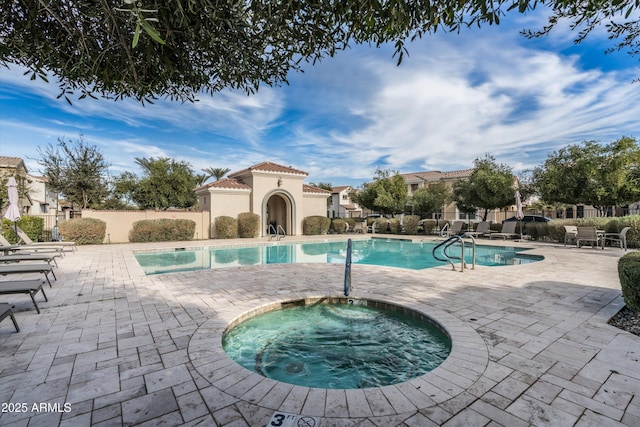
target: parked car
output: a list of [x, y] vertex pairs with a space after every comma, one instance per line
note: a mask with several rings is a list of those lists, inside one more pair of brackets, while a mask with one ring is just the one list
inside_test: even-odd
[[527, 228], [528, 224], [533, 223], [547, 223], [553, 219], [539, 215], [525, 215], [522, 220], [518, 220], [515, 216], [507, 219], [503, 222], [521, 221], [521, 225], [523, 230], [523, 234], [529, 234]]

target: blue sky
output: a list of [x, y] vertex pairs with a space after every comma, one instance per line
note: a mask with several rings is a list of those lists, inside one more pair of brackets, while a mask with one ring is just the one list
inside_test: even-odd
[[39, 174], [37, 147], [55, 144], [59, 138], [78, 140], [80, 133], [89, 144], [96, 145], [111, 164], [110, 174], [115, 175], [129, 169], [139, 174], [134, 157], [169, 157], [189, 162], [197, 174], [205, 167], [227, 167], [235, 171], [263, 161], [272, 161], [309, 172], [307, 181], [356, 186], [371, 180], [377, 168], [396, 170], [402, 173], [430, 170], [446, 171], [471, 168], [475, 159], [489, 153], [518, 172], [541, 164], [549, 153], [567, 145], [593, 139], [606, 144], [624, 135], [640, 139], [640, 83], [631, 82], [640, 76], [639, 61], [625, 52], [603, 53], [612, 43], [600, 29], [580, 45], [573, 45], [575, 34], [562, 27], [540, 40], [529, 40], [517, 33], [524, 28], [541, 28], [540, 12], [526, 16], [510, 15], [498, 26], [431, 35], [408, 45], [410, 56], [397, 68], [392, 47], [355, 46], [289, 77], [290, 84], [279, 87], [262, 86], [256, 95], [227, 91], [202, 97], [194, 104], [166, 101], [144, 106], [133, 101], [74, 100], [73, 106], [56, 97], [59, 93], [56, 82], [30, 81], [17, 66], [0, 70], [0, 155], [23, 157], [31, 173]]

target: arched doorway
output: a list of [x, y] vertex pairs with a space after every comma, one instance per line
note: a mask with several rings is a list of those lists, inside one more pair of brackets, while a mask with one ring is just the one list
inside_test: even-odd
[[265, 225], [266, 234], [269, 234], [269, 225], [273, 225], [278, 230], [278, 226], [282, 227], [288, 235], [294, 234], [292, 215], [293, 217], [292, 200], [289, 195], [283, 192], [275, 192], [265, 197], [265, 201], [263, 205], [263, 216], [266, 220]]

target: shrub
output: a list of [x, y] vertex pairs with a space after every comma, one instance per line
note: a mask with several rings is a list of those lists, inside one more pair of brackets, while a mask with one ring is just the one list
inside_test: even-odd
[[388, 218], [380, 217], [375, 219], [376, 232], [383, 233], [388, 233], [389, 231], [389, 222]]
[[401, 225], [400, 220], [397, 218], [390, 218], [388, 221], [388, 225], [390, 233], [395, 234], [400, 234], [402, 228]]
[[331, 227], [336, 233], [341, 234], [345, 233], [347, 224], [345, 220], [340, 218], [334, 218], [331, 222]]
[[[426, 219], [422, 221], [422, 229], [425, 234], [431, 234], [436, 228], [438, 233], [439, 231], [438, 227], [438, 223], [436, 220]], [[440, 227], [444, 226], [444, 221], [440, 226]]]
[[259, 236], [260, 230], [260, 216], [257, 214], [248, 212], [238, 214], [237, 221], [238, 237], [243, 238], [254, 238]]
[[153, 219], [149, 220], [134, 221], [132, 230], [129, 233], [129, 242], [149, 242], [172, 241], [181, 241], [192, 240], [195, 232], [196, 225], [194, 221], [183, 219]]
[[621, 285], [623, 298], [629, 309], [640, 313], [640, 252], [631, 252], [620, 258], [618, 262], [618, 272]]
[[420, 217], [415, 215], [406, 215], [403, 220], [403, 224], [404, 230], [406, 234], [414, 235], [417, 234], [419, 225]]
[[311, 216], [303, 218], [303, 235], [316, 235], [325, 234], [328, 232], [331, 222], [331, 221], [328, 217], [320, 216]]
[[355, 218], [349, 217], [351, 218], [343, 218], [343, 219], [349, 226], [349, 230], [353, 231], [355, 226], [356, 221]]
[[102, 244], [105, 238], [107, 225], [106, 222], [95, 218], [78, 218], [65, 221], [59, 223], [59, 231], [64, 240], [72, 241], [79, 245], [92, 244]]
[[[24, 216], [17, 222], [17, 226], [21, 229], [34, 241], [38, 241], [42, 240], [42, 237], [44, 225], [44, 219], [40, 217]], [[15, 233], [15, 223], [3, 217], [2, 221], [4, 237], [11, 243], [18, 243], [19, 239]]]
[[215, 237], [218, 239], [229, 239], [238, 237], [238, 224], [236, 219], [232, 217], [226, 216], [217, 216], [214, 221], [215, 229]]

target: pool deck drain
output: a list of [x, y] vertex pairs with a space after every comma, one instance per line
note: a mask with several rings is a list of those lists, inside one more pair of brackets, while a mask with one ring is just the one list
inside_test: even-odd
[[[539, 263], [501, 267], [481, 267], [461, 273], [443, 267], [419, 271], [369, 266], [353, 266], [353, 297], [378, 299], [423, 311], [443, 323], [453, 338], [452, 353], [443, 366], [413, 381], [379, 388], [338, 390], [307, 388], [269, 380], [246, 370], [218, 351], [222, 329], [244, 312], [272, 302], [322, 295], [340, 295], [343, 271], [340, 265], [275, 265], [145, 276], [131, 251], [176, 246], [171, 244], [87, 246], [59, 260], [58, 279], [47, 292], [50, 301], [40, 303], [42, 314], [36, 314], [29, 301], [14, 295], [2, 299], [13, 304], [22, 332], [16, 334], [11, 322], [0, 322], [0, 426], [63, 426], [172, 425], [267, 426], [275, 412], [312, 417], [323, 426], [590, 426], [640, 425], [640, 337], [618, 330], [605, 322], [623, 306], [616, 269], [617, 259], [625, 252], [615, 249], [566, 248], [558, 245], [513, 242], [546, 257]], [[231, 241], [188, 242], [179, 246], [230, 245]]]

